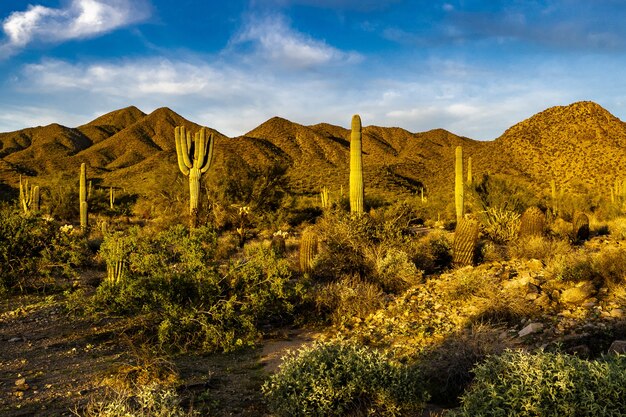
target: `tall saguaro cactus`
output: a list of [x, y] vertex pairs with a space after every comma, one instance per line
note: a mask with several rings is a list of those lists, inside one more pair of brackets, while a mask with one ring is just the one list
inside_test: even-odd
[[463, 217], [464, 211], [464, 193], [463, 170], [463, 164], [462, 160], [463, 154], [461, 146], [457, 146], [456, 149], [455, 174], [455, 202], [457, 222]]
[[190, 199], [190, 226], [193, 228], [197, 227], [198, 219], [198, 206], [200, 190], [200, 179], [202, 174], [207, 172], [212, 164], [214, 142], [212, 133], [207, 136], [206, 128], [203, 128], [192, 137], [191, 133], [187, 131], [185, 127], [180, 126], [175, 128], [175, 137], [178, 165], [180, 170], [184, 175], [189, 177]]
[[84, 231], [88, 228], [88, 214], [87, 191], [87, 181], [86, 164], [82, 162], [81, 167], [79, 183], [79, 190], [80, 212], [80, 221], [81, 229]]
[[362, 157], [362, 129], [361, 120], [359, 115], [355, 115], [352, 117], [351, 128], [350, 153], [350, 209], [351, 213], [362, 214], [364, 210], [364, 187], [363, 180]]

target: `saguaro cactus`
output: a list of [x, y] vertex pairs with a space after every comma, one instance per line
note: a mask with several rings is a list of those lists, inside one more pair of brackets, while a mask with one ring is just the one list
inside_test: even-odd
[[350, 212], [359, 215], [364, 212], [364, 187], [363, 180], [362, 157], [362, 129], [361, 120], [359, 115], [352, 116], [351, 130], [350, 153]]
[[88, 225], [88, 214], [87, 191], [87, 181], [86, 164], [82, 162], [81, 167], [79, 183], [79, 190], [80, 212], [80, 224], [83, 231], [87, 229]]
[[455, 154], [456, 155], [455, 168], [455, 203], [457, 222], [458, 222], [463, 218], [464, 210], [464, 194], [463, 171], [463, 164], [462, 160], [463, 154], [461, 146], [457, 146]]
[[115, 191], [113, 187], [111, 186], [109, 191], [110, 209], [112, 210], [114, 209], [115, 195]]
[[200, 190], [200, 179], [202, 174], [207, 172], [212, 165], [213, 153], [213, 133], [207, 135], [205, 127], [196, 132], [192, 140], [191, 133], [187, 131], [185, 127], [180, 126], [175, 128], [175, 136], [178, 164], [180, 171], [185, 175], [189, 177], [190, 201], [190, 224], [191, 228], [197, 227], [198, 219], [198, 206]]
[[471, 186], [473, 182], [472, 163], [472, 158], [470, 157], [468, 157], [467, 166], [468, 164], [467, 173], [467, 181], [468, 187], [470, 184]]
[[320, 195], [321, 202], [321, 206], [323, 210], [328, 210], [331, 206], [330, 193], [328, 187], [324, 186], [321, 190]]
[[20, 203], [25, 214], [31, 211], [39, 211], [40, 207], [40, 197], [39, 186], [35, 186], [29, 187], [28, 180], [23, 181], [20, 175]]

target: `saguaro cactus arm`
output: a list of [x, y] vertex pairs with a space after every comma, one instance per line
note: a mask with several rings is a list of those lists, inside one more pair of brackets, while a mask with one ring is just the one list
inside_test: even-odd
[[[205, 140], [206, 157], [203, 165], [200, 169], [200, 173], [205, 173], [211, 167], [213, 160], [213, 150], [214, 140], [212, 132]], [[202, 132], [204, 138], [204, 128]]]
[[185, 127], [175, 127], [175, 139], [177, 155], [178, 164], [179, 168], [184, 175], [189, 175], [189, 171], [193, 166], [191, 161], [189, 157], [189, 150], [191, 146], [190, 134], [187, 133]]

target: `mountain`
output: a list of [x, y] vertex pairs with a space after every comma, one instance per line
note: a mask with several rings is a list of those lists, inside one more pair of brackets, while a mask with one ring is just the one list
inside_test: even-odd
[[[608, 186], [618, 177], [626, 161], [626, 124], [594, 102], [580, 102], [549, 108], [511, 127], [494, 141], [482, 142], [459, 136], [442, 129], [413, 133], [397, 127], [364, 126], [363, 131], [363, 163], [367, 194], [371, 196], [394, 197], [417, 193], [423, 187], [431, 194], [452, 195], [455, 147], [463, 146], [465, 158], [472, 156], [474, 176], [479, 177], [484, 173], [497, 173], [512, 176], [539, 190], [546, 190], [553, 178], [561, 188], [581, 190]], [[201, 127], [167, 108], [161, 108], [147, 114], [132, 106], [106, 114], [73, 129], [56, 124], [0, 134], [0, 182], [16, 187], [19, 174], [37, 176], [41, 181], [64, 172], [72, 175], [84, 161], [97, 184], [122, 186], [137, 192], [144, 192], [147, 184], [173, 183], [179, 181], [174, 142], [174, 128], [180, 124], [195, 132]], [[287, 175], [291, 189], [299, 193], [316, 193], [325, 185], [335, 192], [348, 187], [350, 130], [325, 123], [305, 126], [275, 116], [242, 136], [230, 138], [209, 127], [215, 138], [215, 166], [209, 173], [215, 175], [235, 169], [260, 169], [278, 164], [287, 168]]]

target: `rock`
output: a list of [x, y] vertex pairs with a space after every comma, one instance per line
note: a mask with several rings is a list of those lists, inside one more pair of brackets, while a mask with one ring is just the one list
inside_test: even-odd
[[24, 378], [20, 378], [15, 381], [15, 383], [16, 389], [20, 391], [24, 391], [29, 389], [30, 388], [28, 384], [26, 383], [26, 379]]
[[10, 339], [7, 341], [10, 343], [18, 342], [22, 340], [22, 338], [20, 337], [14, 337]]
[[575, 287], [564, 290], [560, 296], [560, 300], [562, 303], [575, 304], [580, 303], [585, 300], [593, 296], [596, 292], [595, 287], [591, 281], [585, 281], [578, 283]]
[[619, 308], [615, 308], [610, 311], [610, 317], [617, 318], [623, 318], [625, 317], [625, 313], [623, 309]]
[[541, 323], [534, 322], [527, 325], [521, 330], [517, 333], [519, 337], [524, 337], [528, 335], [542, 331], [544, 327], [545, 326]]
[[528, 293], [525, 297], [525, 299], [529, 301], [533, 301], [537, 299], [540, 296], [536, 293]]
[[567, 350], [569, 354], [573, 354], [579, 357], [583, 358], [587, 358], [590, 356], [591, 352], [588, 346], [586, 345], [577, 345]]
[[617, 354], [622, 354], [626, 353], [626, 341], [622, 340], [615, 340], [611, 345], [608, 350], [609, 355], [613, 353]]
[[543, 262], [537, 259], [530, 259], [526, 264], [526, 265], [530, 271], [537, 272], [542, 270], [543, 268]]

